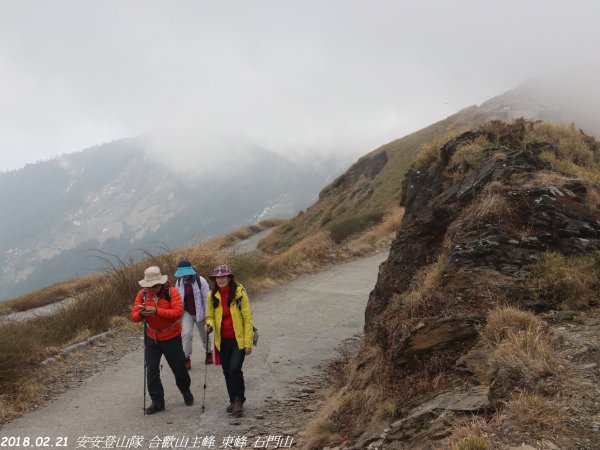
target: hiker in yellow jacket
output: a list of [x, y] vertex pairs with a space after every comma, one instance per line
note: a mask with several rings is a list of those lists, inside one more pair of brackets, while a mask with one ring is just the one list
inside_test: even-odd
[[230, 402], [225, 410], [240, 418], [243, 414], [243, 404], [245, 400], [245, 388], [242, 367], [246, 355], [250, 355], [252, 351], [253, 337], [253, 324], [250, 303], [246, 291], [242, 285], [235, 281], [233, 273], [227, 265], [216, 266], [210, 278], [214, 280], [214, 285], [207, 299], [207, 306], [205, 331], [209, 332], [215, 331], [214, 341], [215, 349], [215, 364], [221, 364], [225, 379]]

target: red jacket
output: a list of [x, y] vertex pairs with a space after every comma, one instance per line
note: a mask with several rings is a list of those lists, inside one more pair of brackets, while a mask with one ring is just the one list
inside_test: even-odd
[[[179, 320], [183, 313], [183, 308], [181, 299], [177, 289], [169, 285], [169, 289], [171, 300], [167, 300], [163, 295], [157, 299], [153, 298], [149, 290], [147, 293], [146, 302], [146, 307], [156, 307], [158, 311], [156, 315], [146, 317], [147, 323], [147, 336], [152, 339], [158, 341], [165, 341], [176, 337], [181, 334], [181, 324]], [[140, 314], [139, 309], [143, 302], [143, 293], [145, 289], [141, 289], [137, 295], [131, 313], [131, 317], [134, 322], [141, 322], [144, 317]]]

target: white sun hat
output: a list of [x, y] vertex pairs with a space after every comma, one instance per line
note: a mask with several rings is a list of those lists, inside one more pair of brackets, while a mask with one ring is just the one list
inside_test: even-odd
[[140, 286], [145, 287], [150, 287], [154, 286], [158, 284], [162, 284], [166, 283], [168, 279], [168, 275], [161, 275], [160, 267], [156, 266], [152, 266], [147, 268], [144, 272], [144, 279], [139, 281]]

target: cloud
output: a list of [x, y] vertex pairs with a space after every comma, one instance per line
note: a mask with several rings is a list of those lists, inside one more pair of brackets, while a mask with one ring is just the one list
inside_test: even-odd
[[454, 108], [482, 102], [519, 84], [522, 80], [588, 60], [595, 54], [600, 32], [595, 22], [600, 10], [596, 2], [575, 0], [566, 7], [564, 2], [531, 0], [498, 2], [469, 0], [412, 2], [391, 0], [374, 2], [341, 0], [197, 2], [120, 1], [86, 2], [64, 0], [56, 2], [28, 1], [4, 3], [0, 16], [0, 128], [1, 170], [18, 167], [26, 162], [76, 150], [118, 138], [152, 132], [154, 153], [187, 155], [200, 149], [211, 154], [230, 154], [235, 146], [259, 146], [291, 155], [330, 152], [354, 157], [455, 112]]

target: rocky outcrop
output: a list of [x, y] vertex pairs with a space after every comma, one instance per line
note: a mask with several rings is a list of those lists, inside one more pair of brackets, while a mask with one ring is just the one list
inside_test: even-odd
[[[406, 176], [401, 203], [405, 208], [404, 221], [392, 245], [389, 258], [381, 266], [377, 283], [370, 296], [365, 315], [367, 331], [377, 316], [385, 310], [391, 297], [408, 289], [417, 271], [437, 259], [451, 224], [455, 225], [449, 262], [444, 271], [444, 287], [456, 293], [480, 285], [501, 285], [515, 295], [523, 305], [541, 310], [556, 307], [546, 299], [537, 299], [521, 287], [522, 280], [529, 266], [539, 260], [544, 251], [554, 250], [566, 255], [591, 252], [600, 248], [600, 223], [598, 211], [590, 199], [598, 195], [598, 187], [584, 180], [562, 177], [551, 172], [549, 163], [539, 156], [545, 152], [557, 152], [556, 147], [550, 144], [528, 146], [522, 150], [496, 146], [484, 150], [487, 157], [476, 170], [460, 183], [445, 187], [443, 176], [452, 153], [461, 146], [477, 137], [477, 133], [469, 132], [443, 146], [441, 160], [426, 172], [409, 171]], [[478, 211], [471, 217], [464, 213], [469, 207], [476, 208], [475, 202], [484, 202], [482, 191], [493, 183], [497, 185], [497, 192], [490, 189], [484, 195], [493, 196], [505, 206], [499, 211]], [[535, 181], [545, 176], [552, 182]]]
[[340, 176], [320, 192], [319, 197], [321, 199], [326, 196], [342, 191], [345, 191], [354, 186], [361, 181], [369, 181], [373, 179], [378, 175], [388, 162], [388, 156], [386, 151], [380, 151], [379, 153], [367, 155], [361, 158], [348, 169], [344, 174]]
[[[487, 311], [507, 301], [538, 313], [554, 310], [560, 306], [556, 298], [536, 291], [529, 281], [533, 267], [549, 252], [565, 255], [582, 255], [600, 251], [600, 191], [598, 186], [586, 180], [556, 172], [548, 161], [561, 156], [557, 145], [544, 142], [527, 142], [523, 137], [527, 122], [519, 121], [500, 130], [505, 134], [491, 136], [484, 127], [461, 135], [442, 146], [438, 159], [425, 171], [410, 170], [405, 177], [401, 205], [405, 207], [403, 222], [391, 247], [389, 258], [380, 267], [377, 283], [370, 295], [365, 314], [365, 332], [383, 345], [393, 359], [393, 366], [407, 376], [416, 376], [429, 358], [444, 366], [444, 371], [455, 375], [465, 383], [458, 391], [452, 389], [429, 399], [424, 395], [418, 408], [404, 408], [396, 413], [400, 418], [385, 436], [380, 436], [377, 445], [383, 448], [435, 448], [430, 443], [447, 435], [448, 423], [457, 423], [459, 415], [469, 411], [493, 409], [497, 399], [475, 374], [477, 366], [484, 358], [482, 347], [477, 345], [480, 327], [484, 324]], [[495, 143], [481, 149], [475, 160], [456, 163], [455, 152], [483, 137]], [[474, 391], [480, 396], [472, 408], [457, 414], [453, 408], [439, 405], [461, 401], [458, 393]], [[424, 287], [424, 274], [435, 265], [438, 272], [435, 286]], [[440, 354], [445, 358], [439, 363]]]

